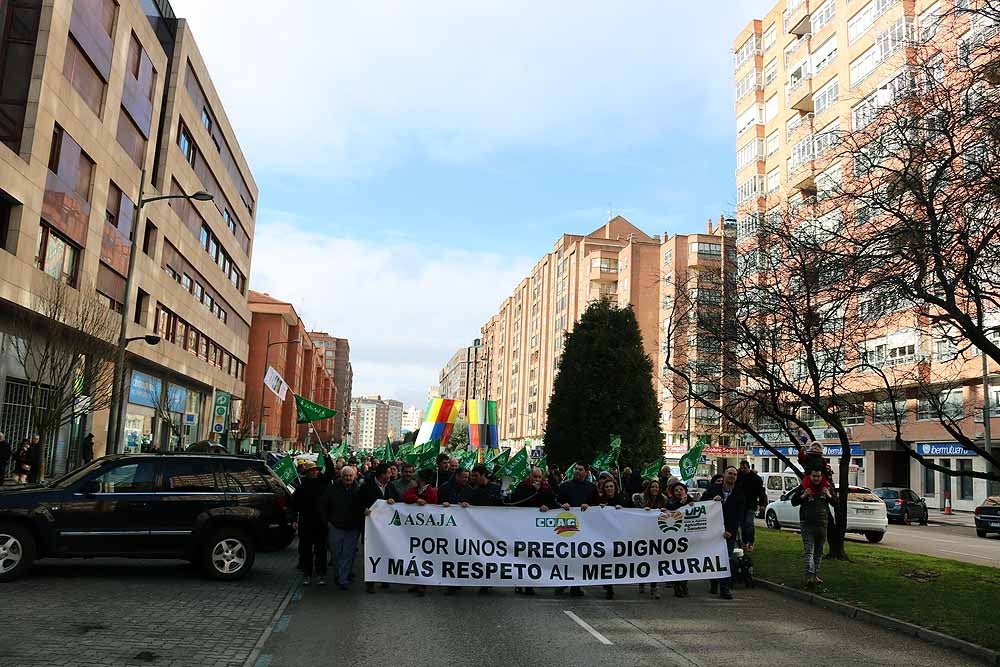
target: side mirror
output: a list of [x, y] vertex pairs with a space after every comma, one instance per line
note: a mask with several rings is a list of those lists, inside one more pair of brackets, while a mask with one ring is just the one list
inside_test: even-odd
[[101, 487], [100, 483], [96, 480], [89, 480], [83, 484], [80, 488], [80, 493], [87, 495], [93, 495], [101, 491]]

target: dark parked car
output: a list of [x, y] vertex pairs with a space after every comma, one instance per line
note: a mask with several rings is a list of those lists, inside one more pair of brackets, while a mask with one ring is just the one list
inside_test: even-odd
[[914, 521], [918, 521], [920, 525], [928, 525], [928, 511], [925, 500], [910, 489], [900, 488], [880, 487], [872, 491], [885, 501], [889, 521], [909, 525]]
[[210, 577], [227, 580], [243, 578], [252, 568], [257, 550], [284, 548], [292, 541], [290, 498], [287, 488], [262, 461], [223, 455], [172, 453], [158, 454], [118, 455], [102, 458], [42, 486], [31, 486], [0, 492], [0, 582], [13, 580], [25, 573], [35, 559], [49, 557], [90, 557], [101, 556], [187, 559], [199, 564]]
[[974, 512], [977, 536], [981, 537], [987, 537], [987, 534], [993, 532], [1000, 533], [1000, 496], [991, 496], [986, 498], [983, 504], [977, 507]]

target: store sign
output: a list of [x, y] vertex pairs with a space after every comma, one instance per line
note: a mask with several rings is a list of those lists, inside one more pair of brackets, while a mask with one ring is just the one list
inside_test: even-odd
[[162, 388], [161, 382], [159, 379], [138, 371], [133, 371], [131, 377], [128, 402], [133, 404], [156, 408], [160, 399]]
[[216, 390], [213, 406], [213, 415], [212, 432], [221, 436], [225, 429], [228, 417], [231, 401], [231, 395], [227, 392]]
[[967, 449], [955, 442], [949, 443], [917, 443], [917, 453], [921, 455], [938, 456], [977, 456], [976, 450]]
[[[839, 445], [833, 446], [823, 446], [823, 452], [824, 456], [833, 457], [840, 457], [843, 452], [843, 447]], [[775, 447], [776, 450], [786, 457], [793, 457], [797, 456], [797, 449], [793, 447]], [[774, 456], [774, 453], [767, 449], [762, 447], [754, 447], [753, 452], [754, 456]], [[851, 456], [864, 456], [864, 450], [858, 445], [851, 444], [850, 451]]]

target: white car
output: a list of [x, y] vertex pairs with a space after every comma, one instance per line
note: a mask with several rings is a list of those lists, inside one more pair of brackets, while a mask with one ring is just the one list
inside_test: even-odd
[[[888, 520], [884, 501], [867, 488], [851, 486], [849, 490], [847, 509], [847, 533], [863, 534], [869, 542], [877, 543], [882, 540], [887, 529]], [[765, 511], [765, 521], [768, 528], [779, 529], [784, 527], [799, 528], [799, 507], [792, 505], [790, 499], [792, 491], [783, 494], [779, 499], [768, 504]]]

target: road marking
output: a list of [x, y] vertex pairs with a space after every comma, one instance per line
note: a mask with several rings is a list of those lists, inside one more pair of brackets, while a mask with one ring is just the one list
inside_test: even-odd
[[286, 615], [281, 616], [274, 628], [273, 632], [277, 633], [281, 633], [286, 631], [290, 622], [290, 616], [286, 614]]
[[262, 649], [271, 635], [278, 620], [282, 617], [298, 587], [297, 583], [291, 587], [272, 617], [271, 621], [262, 633], [244, 664], [244, 667], [256, 667], [257, 662], [260, 657], [265, 657], [261, 655]]
[[605, 645], [614, 645], [611, 641], [574, 613], [568, 610], [564, 610], [565, 614], [581, 627], [584, 629], [600, 642]]
[[270, 667], [273, 657], [270, 655], [261, 655], [257, 660], [254, 667]]

